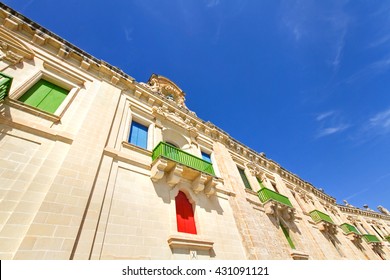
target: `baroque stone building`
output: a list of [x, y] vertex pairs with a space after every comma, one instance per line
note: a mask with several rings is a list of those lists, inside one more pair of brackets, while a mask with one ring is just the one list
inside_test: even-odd
[[185, 106], [185, 94], [175, 83], [162, 76], [153, 74], [146, 83], [138, 82], [120, 70], [90, 55], [1, 3], [0, 6], [0, 259], [238, 259], [243, 260], [268, 259], [390, 259], [390, 214], [383, 206], [378, 213], [369, 209], [359, 209], [348, 204], [338, 205], [335, 199], [261, 154], [240, 143], [210, 122], [204, 122]]

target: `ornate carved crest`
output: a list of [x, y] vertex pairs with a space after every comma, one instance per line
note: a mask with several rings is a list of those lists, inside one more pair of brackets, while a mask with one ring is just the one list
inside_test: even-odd
[[167, 78], [159, 75], [154, 74], [148, 79], [150, 80], [146, 83], [142, 83], [140, 84], [144, 86], [155, 92], [159, 93], [165, 96], [167, 99], [172, 101], [178, 104], [179, 106], [186, 107], [184, 101], [185, 103], [185, 94], [177, 85]]

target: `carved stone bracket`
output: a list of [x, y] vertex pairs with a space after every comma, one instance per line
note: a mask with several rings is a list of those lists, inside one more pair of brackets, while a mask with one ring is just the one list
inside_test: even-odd
[[293, 221], [295, 218], [295, 209], [273, 200], [268, 200], [264, 205], [264, 209], [266, 214], [268, 215], [272, 215], [276, 217], [280, 217], [284, 219], [286, 221]]
[[183, 166], [178, 164], [176, 164], [171, 170], [168, 174], [167, 177], [167, 182], [169, 186], [173, 187], [177, 185], [180, 181], [182, 177], [183, 170]]
[[323, 221], [321, 221], [317, 223], [317, 226], [320, 231], [326, 232], [333, 235], [337, 233], [337, 226], [334, 224]]
[[360, 237], [362, 236], [354, 232], [349, 232], [351, 233], [345, 234], [348, 239], [354, 242], [356, 242], [360, 243], [362, 238]]
[[193, 181], [192, 186], [192, 188], [195, 193], [198, 193], [204, 190], [205, 186], [205, 183], [208, 178], [207, 177], [204, 173], [200, 173], [198, 177]]
[[172, 188], [176, 186], [182, 179], [191, 181], [192, 189], [196, 194], [203, 192], [208, 197], [216, 193], [217, 188], [222, 188], [223, 181], [222, 179], [186, 166], [165, 158], [160, 157], [153, 161], [151, 168], [151, 173], [150, 177], [153, 182], [161, 180], [165, 175], [167, 184]]
[[168, 164], [167, 160], [163, 159], [164, 158], [160, 158], [156, 160], [156, 162], [152, 165], [151, 170], [151, 177], [152, 181], [156, 182], [161, 179], [162, 179], [165, 173], [165, 168], [166, 168]]
[[208, 197], [216, 193], [217, 187], [221, 187], [222, 183], [222, 179], [217, 178], [213, 177], [206, 183], [206, 185], [204, 191], [205, 193]]

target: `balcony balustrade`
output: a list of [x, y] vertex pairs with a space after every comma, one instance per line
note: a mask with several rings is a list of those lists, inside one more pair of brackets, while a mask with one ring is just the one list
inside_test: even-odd
[[320, 230], [323, 231], [330, 232], [328, 233], [334, 234], [337, 232], [337, 228], [333, 221], [329, 215], [322, 212], [318, 210], [314, 210], [309, 213], [312, 219], [317, 225]]
[[340, 226], [344, 233], [349, 239], [353, 241], [355, 240], [357, 241], [361, 239], [361, 235], [359, 231], [356, 228], [356, 227], [347, 223], [345, 223], [341, 225]]
[[289, 199], [285, 196], [278, 193], [267, 188], [263, 187], [257, 192], [260, 200], [264, 205], [265, 210], [266, 214], [278, 214], [282, 216], [286, 220], [290, 220], [294, 219], [295, 210], [292, 205]]
[[203, 191], [209, 196], [215, 193], [217, 185], [222, 183], [222, 180], [216, 176], [213, 168], [212, 163], [206, 161], [169, 144], [161, 141], [154, 149], [152, 153], [152, 158], [151, 179], [156, 182], [166, 176], [167, 183], [172, 187], [178, 184], [182, 178], [192, 181], [192, 187], [195, 193]]

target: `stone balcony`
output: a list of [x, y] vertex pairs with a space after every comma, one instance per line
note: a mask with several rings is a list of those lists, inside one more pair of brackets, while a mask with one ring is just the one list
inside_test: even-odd
[[383, 245], [381, 241], [377, 236], [369, 234], [364, 234], [363, 236], [362, 234], [362, 239], [364, 239], [373, 249], [382, 247]]
[[182, 179], [186, 179], [192, 182], [192, 188], [195, 193], [203, 192], [208, 196], [214, 194], [218, 185], [222, 184], [222, 180], [215, 175], [213, 167], [211, 163], [181, 150], [178, 148], [164, 142], [160, 142], [154, 149], [152, 155], [151, 174], [151, 178], [155, 183], [165, 176], [169, 186], [173, 187], [177, 185]]
[[260, 201], [264, 204], [265, 213], [271, 215], [279, 215], [287, 221], [294, 220], [295, 216], [295, 210], [292, 205], [289, 199], [285, 196], [264, 187], [257, 192]]
[[362, 236], [361, 235], [359, 231], [354, 226], [347, 223], [343, 223], [345, 224], [340, 225], [340, 227], [343, 231], [344, 233], [347, 237], [349, 239], [352, 241], [360, 241]]
[[320, 231], [327, 232], [331, 234], [336, 234], [337, 232], [337, 228], [333, 221], [329, 215], [322, 212], [318, 210], [314, 210], [309, 213], [311, 217], [314, 222], [318, 227]]

